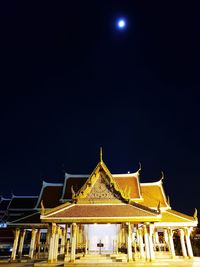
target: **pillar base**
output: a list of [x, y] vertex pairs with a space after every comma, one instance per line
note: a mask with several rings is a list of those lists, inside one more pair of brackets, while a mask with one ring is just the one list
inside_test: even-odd
[[190, 257], [186, 256], [181, 256], [185, 259], [188, 259]]
[[8, 262], [13, 263], [17, 263], [19, 261], [16, 259], [10, 259], [10, 261]]

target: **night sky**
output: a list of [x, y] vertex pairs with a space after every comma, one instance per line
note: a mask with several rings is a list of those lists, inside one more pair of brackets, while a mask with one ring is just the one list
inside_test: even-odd
[[[137, 171], [140, 161], [142, 165], [141, 182], [158, 181], [163, 170], [165, 174], [164, 185], [166, 192], [170, 197], [172, 207], [178, 210], [192, 215], [195, 207], [200, 210], [199, 196], [200, 192], [200, 126], [199, 122], [200, 108], [199, 104], [200, 98], [200, 5], [199, 1], [134, 1], [77, 0], [73, 1], [1, 1], [0, 6], [0, 167], [0, 193], [7, 197], [12, 193], [16, 195], [38, 195], [42, 184], [42, 180], [53, 182], [63, 182], [64, 172], [79, 174], [90, 174], [99, 160], [99, 147], [103, 145], [103, 160], [112, 173]], [[120, 31], [116, 29], [116, 20], [119, 16], [127, 19], [127, 28]]]

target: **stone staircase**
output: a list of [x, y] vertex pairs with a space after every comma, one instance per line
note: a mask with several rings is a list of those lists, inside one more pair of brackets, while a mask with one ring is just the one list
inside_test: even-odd
[[124, 254], [103, 254], [97, 255], [93, 254], [89, 254], [82, 257], [76, 259], [76, 263], [86, 264], [90, 264], [94, 263], [100, 264], [98, 263], [105, 264], [121, 262], [127, 262], [127, 256]]

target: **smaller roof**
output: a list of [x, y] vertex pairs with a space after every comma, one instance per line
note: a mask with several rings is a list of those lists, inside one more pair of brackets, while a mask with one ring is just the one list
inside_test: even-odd
[[156, 222], [155, 225], [158, 226], [197, 226], [198, 220], [193, 217], [179, 212], [174, 210], [168, 209], [170, 210], [163, 211], [162, 213], [162, 217], [160, 222]]
[[141, 197], [139, 182], [139, 172], [134, 172], [136, 173], [120, 174], [112, 174], [112, 175], [114, 179], [122, 190], [125, 190], [127, 188], [128, 191], [130, 188], [130, 198], [133, 199], [140, 199]]
[[90, 175], [74, 175], [66, 173], [65, 174], [65, 179], [62, 193], [61, 200], [62, 201], [67, 200], [71, 200], [72, 198], [72, 193], [71, 188], [73, 188], [75, 192], [78, 192], [83, 185], [84, 185], [87, 180], [89, 176]]
[[44, 181], [43, 180], [43, 184], [40, 193], [39, 197], [35, 206], [35, 208], [41, 208], [41, 201], [43, 201], [43, 204], [45, 208], [52, 208], [59, 205], [60, 203], [60, 201], [63, 185], [62, 183], [48, 183]]
[[0, 203], [0, 213], [3, 212], [4, 213], [7, 209], [11, 200], [9, 199], [2, 199], [2, 201]]
[[49, 226], [41, 222], [40, 217], [40, 212], [36, 211], [38, 212], [29, 213], [25, 214], [19, 218], [19, 217], [11, 222], [8, 223], [8, 226], [11, 227], [29, 228], [33, 228], [35, 227], [42, 228], [46, 228]]
[[9, 212], [11, 210], [27, 210], [34, 209], [37, 201], [38, 200], [38, 196], [17, 196], [13, 195], [13, 196], [8, 207]]
[[169, 209], [170, 207], [167, 202], [163, 186], [162, 180], [158, 180], [160, 181], [149, 183], [142, 183], [140, 184], [141, 188], [141, 193], [143, 198], [142, 205], [144, 205], [154, 209], [157, 208], [159, 201], [161, 210], [162, 208]]

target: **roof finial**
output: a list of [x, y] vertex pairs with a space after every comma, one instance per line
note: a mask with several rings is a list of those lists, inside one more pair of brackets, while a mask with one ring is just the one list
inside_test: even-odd
[[197, 220], [197, 216], [198, 212], [196, 208], [195, 209], [193, 217], [196, 221]]
[[164, 173], [165, 172], [161, 171], [161, 179], [162, 183], [164, 179]]
[[45, 210], [43, 202], [43, 199], [40, 204], [41, 204], [41, 215], [44, 215], [45, 214]]
[[100, 163], [102, 163], [103, 162], [102, 157], [102, 147], [100, 147]]
[[167, 202], [170, 207], [170, 198], [168, 194], [167, 201]]
[[160, 200], [157, 207], [157, 212], [159, 215], [161, 211], [160, 208], [160, 203], [161, 205]]
[[142, 167], [141, 164], [141, 162], [139, 162], [139, 167], [138, 172], [140, 172]]

